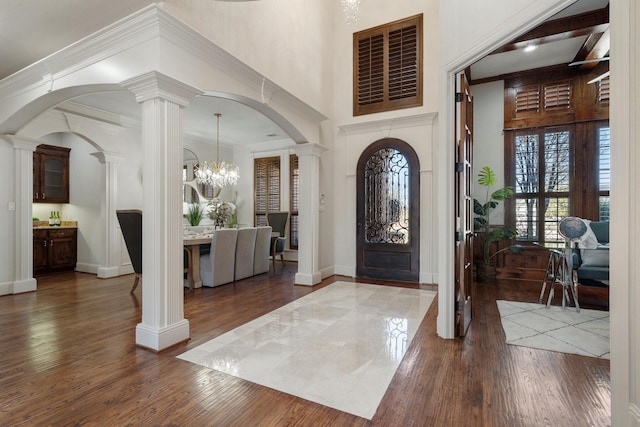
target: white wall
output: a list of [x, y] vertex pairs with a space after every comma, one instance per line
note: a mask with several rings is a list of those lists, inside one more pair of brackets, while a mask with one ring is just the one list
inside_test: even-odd
[[164, 9], [189, 25], [233, 55], [297, 97], [320, 111], [329, 111], [331, 98], [326, 96], [331, 86], [332, 13], [332, 8], [326, 0], [274, 0], [259, 2], [225, 2], [205, 0], [165, 0], [163, 4]]
[[497, 45], [505, 43], [514, 37], [514, 31], [521, 34], [536, 26], [550, 16], [571, 4], [577, 0], [493, 0], [489, 1], [443, 0], [440, 4], [440, 15], [443, 19], [441, 26], [440, 40], [441, 58], [443, 65], [458, 62], [472, 51], [476, 55], [469, 64], [489, 53], [492, 49], [490, 45]]
[[[422, 1], [412, 0], [392, 3], [380, 0], [361, 2], [361, 15], [356, 25], [346, 25], [341, 12], [338, 8], [335, 13], [334, 68], [334, 129], [325, 141], [326, 146], [332, 149], [327, 155], [333, 180], [324, 185], [332, 185], [332, 191], [325, 194], [327, 205], [333, 207], [333, 261], [335, 274], [355, 275], [356, 261], [356, 184], [355, 175], [358, 159], [365, 148], [375, 141], [387, 137], [402, 139], [414, 148], [420, 161], [421, 197], [420, 231], [421, 241], [420, 281], [433, 283], [436, 279], [435, 205], [434, 154], [436, 147], [436, 136], [433, 128], [438, 106], [438, 2], [434, 0]], [[424, 46], [423, 51], [423, 106], [387, 112], [354, 117], [352, 113], [353, 32], [423, 13]], [[328, 253], [328, 248], [323, 246], [321, 253]]]
[[[471, 86], [474, 103], [474, 185], [474, 198], [485, 202], [487, 189], [477, 184], [478, 172], [485, 166], [490, 166], [496, 174], [499, 183], [492, 191], [505, 186], [504, 173], [504, 139], [503, 135], [504, 121], [504, 80]], [[500, 203], [498, 207], [492, 212], [491, 219], [492, 224], [504, 225], [504, 203]]]

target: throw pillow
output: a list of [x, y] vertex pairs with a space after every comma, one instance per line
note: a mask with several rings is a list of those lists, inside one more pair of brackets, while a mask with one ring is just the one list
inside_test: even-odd
[[581, 266], [600, 267], [609, 267], [609, 247], [605, 245], [601, 245], [595, 249], [587, 249], [581, 250], [581, 257], [582, 261]]

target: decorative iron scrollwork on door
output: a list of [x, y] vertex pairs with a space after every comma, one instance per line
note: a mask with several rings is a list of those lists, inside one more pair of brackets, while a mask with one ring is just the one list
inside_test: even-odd
[[409, 244], [409, 202], [410, 198], [409, 191], [409, 164], [406, 157], [399, 151], [393, 148], [382, 148], [376, 152], [368, 159], [364, 171], [364, 178], [365, 210], [364, 214], [365, 240], [370, 243]]

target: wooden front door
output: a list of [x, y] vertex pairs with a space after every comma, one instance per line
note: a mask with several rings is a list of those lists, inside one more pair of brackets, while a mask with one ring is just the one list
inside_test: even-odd
[[356, 273], [358, 277], [363, 277], [417, 282], [419, 278], [419, 165], [416, 153], [408, 144], [398, 139], [386, 138], [371, 144], [362, 154], [357, 165], [357, 258]]
[[472, 316], [471, 304], [473, 277], [473, 239], [474, 235], [473, 212], [473, 175], [472, 165], [473, 149], [473, 100], [465, 74], [460, 72], [457, 92], [455, 155], [456, 162], [455, 175], [455, 221], [456, 227], [454, 260], [455, 258], [455, 293], [456, 333], [460, 336], [464, 336], [470, 324]]

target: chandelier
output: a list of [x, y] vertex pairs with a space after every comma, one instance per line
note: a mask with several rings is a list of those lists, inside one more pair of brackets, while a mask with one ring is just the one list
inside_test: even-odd
[[353, 24], [357, 22], [359, 18], [359, 10], [360, 0], [341, 0], [342, 9], [344, 14], [345, 20], [347, 24]]
[[204, 161], [202, 165], [197, 165], [194, 173], [198, 183], [212, 186], [218, 188], [222, 188], [226, 186], [234, 185], [237, 183], [239, 176], [239, 169], [237, 165], [219, 160], [219, 143], [220, 113], [216, 113], [217, 123], [216, 146], [216, 161], [210, 160]]

